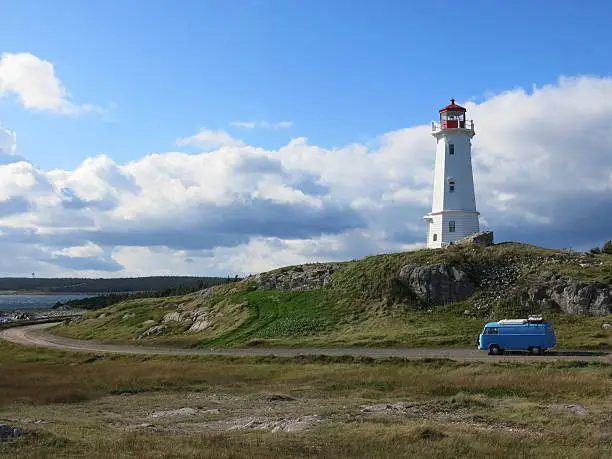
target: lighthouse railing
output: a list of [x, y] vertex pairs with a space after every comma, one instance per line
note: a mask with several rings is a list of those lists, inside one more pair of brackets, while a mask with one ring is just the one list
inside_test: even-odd
[[438, 131], [442, 129], [463, 129], [474, 130], [474, 124], [473, 120], [444, 120], [439, 123], [432, 121], [432, 131], [434, 132]]

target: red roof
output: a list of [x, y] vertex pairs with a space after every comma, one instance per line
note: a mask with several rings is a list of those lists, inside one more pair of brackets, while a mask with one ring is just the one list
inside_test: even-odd
[[448, 105], [439, 110], [439, 112], [454, 111], [463, 111], [463, 112], [467, 111], [465, 108], [455, 104], [455, 99], [451, 99], [451, 103]]

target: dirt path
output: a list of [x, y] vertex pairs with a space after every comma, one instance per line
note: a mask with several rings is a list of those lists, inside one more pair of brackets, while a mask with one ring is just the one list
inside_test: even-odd
[[481, 360], [488, 361], [511, 360], [553, 360], [557, 359], [574, 360], [596, 360], [612, 363], [612, 351], [573, 351], [551, 352], [544, 356], [533, 356], [517, 353], [512, 355], [490, 356], [484, 351], [479, 351], [475, 349], [436, 349], [414, 348], [284, 348], [230, 349], [184, 349], [164, 347], [120, 345], [99, 343], [94, 341], [79, 340], [52, 335], [45, 330], [55, 323], [50, 323], [11, 328], [0, 331], [0, 339], [24, 345], [42, 347], [81, 352], [135, 354], [190, 355], [223, 355], [246, 356], [269, 355], [281, 356], [314, 355], [340, 356], [344, 355], [374, 357], [433, 358], [448, 358], [458, 360]]

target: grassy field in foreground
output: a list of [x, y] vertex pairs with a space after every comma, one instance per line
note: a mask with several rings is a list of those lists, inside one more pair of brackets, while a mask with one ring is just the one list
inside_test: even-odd
[[[598, 458], [612, 455], [612, 437], [609, 427], [612, 416], [612, 366], [594, 362], [525, 362], [473, 363], [444, 360], [358, 359], [347, 357], [256, 358], [92, 355], [33, 349], [0, 342], [0, 422], [23, 428], [27, 435], [0, 444], [0, 457], [212, 457], [219, 458], [286, 457], [372, 458], [377, 457], [515, 457]], [[300, 431], [272, 431], [279, 422], [299, 421], [317, 415], [317, 422]], [[573, 412], [565, 405], [581, 405], [582, 415]]]

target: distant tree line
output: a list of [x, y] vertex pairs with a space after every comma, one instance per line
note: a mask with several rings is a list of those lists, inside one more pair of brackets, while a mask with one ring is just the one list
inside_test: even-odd
[[54, 308], [62, 307], [72, 309], [80, 309], [95, 310], [107, 307], [122, 301], [130, 299], [167, 297], [184, 295], [202, 290], [212, 286], [232, 282], [236, 282], [240, 280], [237, 275], [233, 278], [228, 277], [224, 278], [217, 277], [195, 278], [198, 280], [183, 283], [159, 290], [145, 292], [121, 293], [111, 293], [80, 299], [71, 300], [66, 302], [59, 302], [54, 305]]
[[591, 253], [596, 254], [603, 253], [608, 254], [612, 254], [612, 240], [610, 240], [603, 244], [602, 248], [596, 247], [590, 250]]
[[217, 277], [173, 276], [153, 276], [149, 277], [119, 278], [102, 278], [98, 279], [78, 278], [0, 278], [0, 291], [25, 291], [47, 293], [114, 293], [163, 291], [174, 288], [184, 288], [189, 285], [212, 285], [219, 283], [227, 282], [227, 278]]

